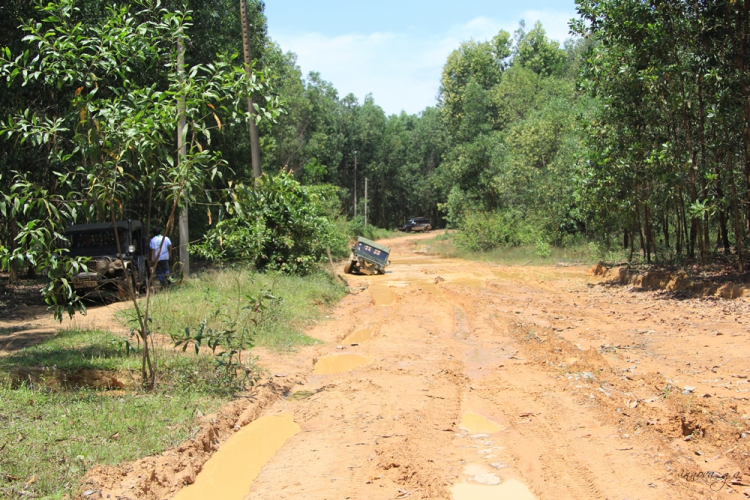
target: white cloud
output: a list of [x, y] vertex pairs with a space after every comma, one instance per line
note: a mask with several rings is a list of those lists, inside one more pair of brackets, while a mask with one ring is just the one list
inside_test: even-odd
[[[440, 83], [442, 67], [447, 57], [461, 42], [469, 39], [482, 40], [490, 39], [501, 29], [511, 32], [518, 28], [518, 19], [513, 23], [502, 23], [486, 17], [478, 17], [464, 24], [456, 25], [441, 35], [427, 37], [412, 33], [377, 32], [369, 34], [353, 33], [330, 37], [317, 33], [311, 33], [295, 36], [277, 35], [271, 34], [284, 50], [295, 52], [303, 72], [317, 71], [337, 88], [341, 96], [352, 93], [362, 100], [366, 94], [372, 93], [376, 102], [389, 114], [398, 113], [402, 110], [412, 113], [416, 113], [435, 103]], [[529, 29], [537, 19], [542, 22], [550, 38], [561, 42], [568, 37], [567, 23], [571, 14], [528, 10], [523, 16]]]

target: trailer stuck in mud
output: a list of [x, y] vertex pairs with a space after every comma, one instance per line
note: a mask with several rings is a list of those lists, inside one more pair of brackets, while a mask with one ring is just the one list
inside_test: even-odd
[[371, 240], [362, 237], [358, 237], [357, 242], [352, 248], [352, 252], [345, 266], [344, 272], [348, 274], [363, 274], [368, 275], [385, 274], [384, 268], [390, 263], [388, 259], [390, 252], [390, 248], [379, 244]]

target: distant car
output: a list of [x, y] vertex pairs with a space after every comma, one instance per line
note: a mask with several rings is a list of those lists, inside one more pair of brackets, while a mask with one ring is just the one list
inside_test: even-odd
[[423, 217], [416, 217], [408, 220], [404, 225], [399, 228], [400, 231], [407, 232], [426, 232], [432, 229], [431, 223], [429, 218]]
[[385, 273], [384, 268], [390, 263], [388, 260], [390, 248], [386, 247], [368, 239], [362, 237], [358, 237], [357, 243], [353, 246], [351, 255], [344, 268], [344, 272], [348, 274], [358, 273], [368, 275], [381, 274]]
[[147, 280], [147, 260], [148, 246], [144, 227], [141, 221], [118, 221], [116, 225], [120, 246], [119, 252], [112, 222], [72, 225], [65, 229], [65, 235], [70, 242], [69, 255], [76, 257], [89, 257], [86, 270], [72, 277], [71, 285], [77, 291], [86, 295], [100, 295], [106, 292], [114, 292], [122, 299], [127, 297], [126, 291], [131, 287], [137, 291], [145, 288]]

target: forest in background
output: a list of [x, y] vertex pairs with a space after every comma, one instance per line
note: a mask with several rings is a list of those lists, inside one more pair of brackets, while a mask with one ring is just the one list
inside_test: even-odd
[[[177, 157], [174, 133], [169, 141], [169, 117], [163, 117], [163, 141], [129, 158], [120, 155], [107, 172], [70, 174], [94, 168], [82, 154], [81, 128], [85, 121], [77, 89], [112, 81], [112, 95], [132, 89], [167, 89], [174, 78], [174, 50], [165, 45], [135, 59], [156, 71], [132, 71], [131, 76], [103, 66], [93, 81], [65, 66], [66, 57], [44, 71], [59, 69], [64, 73], [33, 77], [35, 46], [27, 41], [18, 19], [34, 19], [40, 30], [63, 21], [20, 0], [11, 0], [0, 7], [1, 76], [9, 81], [9, 91], [0, 94], [0, 176], [4, 266], [34, 263], [34, 248], [67, 223], [129, 217], [166, 222], [183, 199], [190, 201], [191, 234], [197, 251], [207, 258], [248, 260], [266, 265], [300, 258], [293, 243], [325, 233], [326, 241], [300, 246], [315, 261], [327, 245], [344, 247], [346, 238], [361, 229], [361, 220], [353, 221], [356, 151], [358, 215], [364, 214], [364, 178], [368, 179], [368, 214], [371, 225], [394, 229], [410, 216], [429, 216], [437, 227], [458, 227], [457, 244], [473, 251], [528, 244], [567, 246], [595, 240], [604, 248], [625, 248], [631, 260], [666, 262], [729, 260], [744, 270], [742, 257], [750, 227], [750, 78], [747, 56], [750, 45], [750, 15], [747, 1], [663, 2], [623, 0], [577, 2], [579, 17], [571, 21], [572, 38], [561, 44], [548, 38], [542, 25], [520, 26], [513, 34], [502, 31], [489, 41], [466, 40], [450, 54], [444, 66], [438, 102], [417, 114], [386, 115], [371, 97], [342, 96], [316, 72], [303, 76], [293, 53], [286, 52], [267, 36], [262, 1], [248, 0], [257, 85], [249, 90], [269, 109], [259, 122], [262, 170], [273, 177], [286, 170], [281, 180], [263, 183], [275, 196], [265, 196], [252, 181], [247, 121], [223, 86], [223, 102], [201, 102], [191, 129], [205, 139], [196, 142], [195, 161], [206, 168], [192, 178], [190, 192], [176, 197], [178, 171], [166, 185], [158, 167], [144, 170], [144, 165], [167, 165]], [[187, 2], [186, 65], [210, 67], [243, 52], [239, 11], [229, 0], [195, 1]], [[95, 0], [56, 1], [69, 11], [68, 25], [112, 29], [112, 14]], [[255, 255], [211, 251], [211, 244], [229, 238], [258, 242]], [[92, 201], [86, 183], [127, 174], [133, 178]], [[158, 8], [178, 13], [184, 4], [166, 0]], [[270, 206], [295, 206], [276, 221]], [[42, 119], [68, 121], [68, 126], [41, 127]], [[149, 15], [160, 17], [152, 2], [137, 2]], [[138, 47], [123, 47], [123, 61], [130, 61]], [[264, 245], [287, 238], [281, 249], [268, 251]], [[294, 235], [299, 220], [316, 220]], [[21, 125], [24, 113], [40, 117]], [[258, 213], [267, 214], [258, 230]], [[28, 49], [29, 58], [15, 59]], [[295, 264], [289, 270], [309, 269]]]

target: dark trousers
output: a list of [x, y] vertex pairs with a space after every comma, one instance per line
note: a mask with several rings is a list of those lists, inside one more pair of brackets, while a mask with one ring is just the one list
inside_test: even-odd
[[161, 260], [157, 262], [156, 271], [156, 276], [163, 288], [167, 286], [169, 282], [168, 280], [170, 272], [169, 265], [169, 260]]

